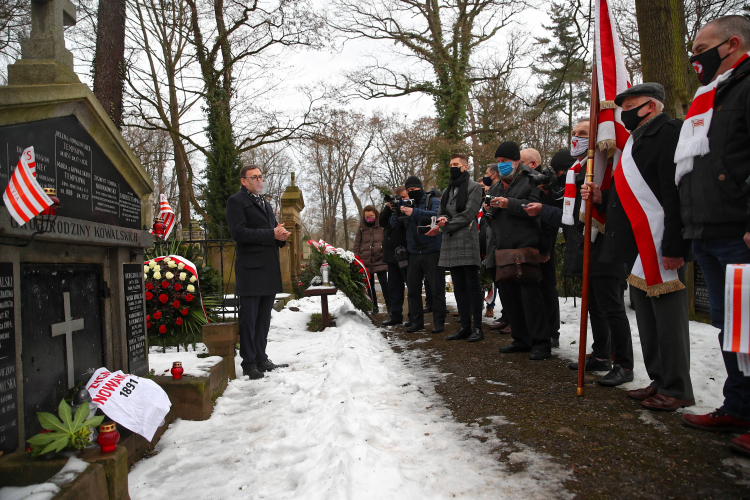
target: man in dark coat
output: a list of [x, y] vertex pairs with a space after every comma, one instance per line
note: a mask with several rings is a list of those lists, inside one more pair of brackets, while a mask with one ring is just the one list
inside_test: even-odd
[[[390, 318], [382, 323], [382, 327], [402, 324], [405, 286], [407, 278], [408, 254], [406, 250], [407, 243], [405, 226], [393, 227], [391, 221], [393, 210], [389, 199], [381, 212], [379, 222], [384, 231], [383, 248], [383, 262], [388, 265], [388, 287], [390, 302]], [[400, 186], [395, 189], [395, 194], [404, 198], [408, 196], [405, 186]], [[397, 256], [397, 252], [401, 252], [401, 261]]]
[[[491, 199], [492, 230], [494, 235], [497, 250], [515, 249], [530, 247], [538, 249], [542, 261], [549, 257], [548, 238], [542, 238], [539, 217], [530, 217], [522, 207], [532, 201], [540, 202], [542, 192], [530, 181], [529, 172], [520, 162], [520, 151], [516, 142], [506, 141], [498, 147], [495, 154], [504, 188], [502, 196]], [[540, 282], [498, 282], [498, 288], [504, 312], [508, 318], [512, 331], [513, 343], [500, 348], [501, 353], [530, 352], [529, 359], [542, 360], [551, 357], [551, 344]]]
[[[650, 193], [631, 194], [639, 203], [646, 195], [655, 197], [662, 211], [664, 229], [661, 235], [661, 249], [650, 251], [660, 255], [664, 271], [677, 271], [675, 280], [662, 289], [649, 285], [645, 279], [631, 274], [628, 280], [631, 285], [631, 298], [634, 304], [645, 366], [652, 383], [646, 388], [628, 391], [630, 397], [641, 401], [643, 407], [652, 410], [672, 411], [695, 403], [690, 375], [690, 345], [684, 260], [688, 253], [688, 246], [682, 236], [679, 195], [674, 182], [675, 165], [674, 154], [682, 122], [663, 113], [664, 88], [657, 83], [643, 83], [620, 93], [614, 102], [622, 108], [622, 122], [632, 133], [617, 169], [624, 168], [628, 147], [632, 144], [632, 160]], [[582, 189], [581, 196], [585, 201], [592, 193], [600, 211], [606, 211], [606, 236], [599, 261], [619, 266], [625, 263], [630, 274], [640, 251], [634, 231], [636, 221], [631, 221], [618, 192], [628, 193], [637, 187], [619, 186], [615, 174], [609, 194], [603, 198], [598, 186], [592, 182]], [[649, 242], [652, 250], [657, 242], [650, 233], [645, 238], [641, 232], [642, 242]], [[644, 244], [643, 250], [649, 251], [649, 246]], [[641, 261], [649, 255], [640, 255]]]
[[290, 233], [284, 229], [284, 224], [278, 224], [270, 204], [263, 198], [263, 178], [259, 166], [249, 165], [242, 168], [240, 173], [241, 189], [227, 200], [226, 217], [230, 232], [236, 244], [235, 272], [236, 276], [235, 295], [239, 297], [239, 331], [243, 373], [253, 379], [263, 378], [263, 372], [288, 365], [275, 365], [266, 354], [267, 338], [275, 295], [283, 292], [279, 255], [279, 248], [284, 246]]
[[[715, 85], [713, 116], [706, 119], [691, 108], [683, 135], [703, 134], [707, 138], [709, 152], [691, 158], [678, 149], [678, 155], [684, 158], [678, 164], [678, 169], [683, 175], [679, 182], [683, 222], [685, 227], [684, 238], [693, 238], [693, 249], [707, 283], [712, 324], [719, 329], [719, 345], [724, 343], [725, 273], [727, 264], [746, 264], [750, 262], [750, 158], [750, 59], [745, 55], [750, 49], [750, 21], [742, 16], [725, 16], [709, 23], [700, 29], [693, 44], [693, 66], [703, 71], [699, 75], [702, 85]], [[740, 370], [737, 353], [721, 350], [727, 375], [723, 390], [724, 402], [720, 408], [708, 415], [684, 415], [685, 424], [696, 428], [716, 432], [750, 432], [750, 377]], [[730, 446], [736, 451], [750, 455], [750, 434], [745, 434], [732, 440]], [[680, 168], [683, 161], [692, 162], [692, 171], [688, 172]]]

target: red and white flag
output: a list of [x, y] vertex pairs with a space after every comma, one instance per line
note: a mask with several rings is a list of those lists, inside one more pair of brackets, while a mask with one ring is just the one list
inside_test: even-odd
[[54, 203], [36, 180], [35, 156], [33, 146], [24, 150], [14, 171], [3, 195], [3, 201], [10, 214], [21, 227]]
[[[165, 228], [164, 235], [161, 239], [167, 240], [175, 224], [175, 213], [171, 208], [165, 195], [161, 193], [160, 198], [160, 209], [158, 217], [164, 219]], [[154, 233], [153, 228], [149, 231], [152, 235]]]
[[750, 354], [750, 264], [730, 264], [726, 266], [725, 291], [725, 306], [723, 351]]

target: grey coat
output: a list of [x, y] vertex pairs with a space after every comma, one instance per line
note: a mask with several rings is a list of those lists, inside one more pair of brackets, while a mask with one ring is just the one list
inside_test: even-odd
[[450, 220], [442, 229], [442, 244], [440, 254], [439, 266], [447, 268], [466, 265], [479, 266], [481, 262], [480, 258], [479, 235], [477, 227], [477, 218], [483, 197], [483, 190], [479, 184], [468, 179], [468, 196], [465, 210], [457, 214], [456, 209], [456, 200], [452, 193], [445, 191], [442, 196], [448, 197], [446, 211], [441, 207], [438, 213], [438, 217], [445, 215], [449, 216]]

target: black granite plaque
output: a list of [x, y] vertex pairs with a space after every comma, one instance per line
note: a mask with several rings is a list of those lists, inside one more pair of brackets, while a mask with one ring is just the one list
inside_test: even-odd
[[73, 115], [57, 118], [0, 127], [0, 192], [4, 192], [10, 176], [15, 168], [23, 150], [32, 145], [35, 150], [37, 180], [42, 187], [55, 187], [61, 203], [59, 215], [68, 217], [136, 229], [140, 228], [141, 214], [141, 203], [139, 198], [108, 158]]
[[0, 451], [6, 454], [14, 451], [18, 446], [18, 420], [17, 397], [15, 337], [14, 304], [13, 263], [0, 263]]
[[129, 373], [137, 375], [147, 375], [148, 367], [146, 347], [146, 330], [144, 289], [143, 285], [144, 279], [143, 265], [139, 263], [124, 263], [123, 268], [123, 273], [126, 331]]
[[695, 312], [710, 313], [710, 307], [708, 290], [706, 282], [700, 266], [696, 260], [693, 264], [694, 266], [694, 286], [695, 308]]

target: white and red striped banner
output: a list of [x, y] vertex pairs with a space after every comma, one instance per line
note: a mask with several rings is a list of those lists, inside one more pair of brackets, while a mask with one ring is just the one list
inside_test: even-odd
[[47, 195], [36, 179], [35, 156], [33, 146], [24, 150], [14, 171], [3, 195], [3, 201], [10, 214], [21, 227], [54, 203]]
[[[164, 235], [161, 239], [167, 240], [175, 224], [175, 214], [168, 202], [168, 201], [165, 195], [161, 193], [160, 198], [160, 210], [158, 216], [164, 220], [165, 228]], [[153, 228], [149, 230], [152, 235], [154, 233]]]
[[730, 264], [726, 266], [725, 291], [724, 340], [722, 349], [727, 352], [750, 353], [750, 264]]
[[633, 139], [629, 137], [624, 149], [614, 175], [618, 195], [632, 227], [639, 253], [628, 280], [630, 284], [647, 292], [647, 296], [655, 296], [686, 288], [680, 281], [676, 270], [666, 270], [663, 265], [662, 250], [665, 217], [663, 208], [651, 189], [643, 178], [632, 156]]

